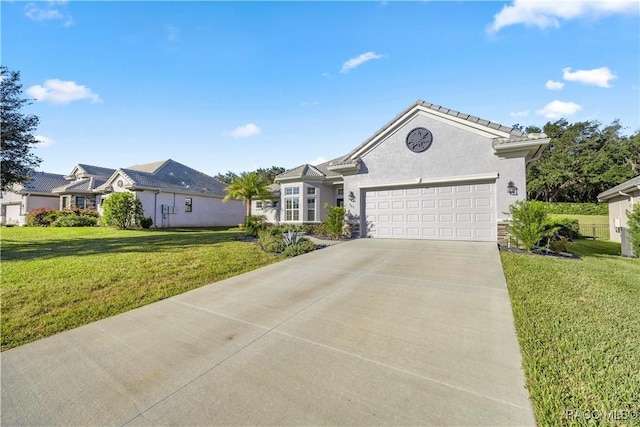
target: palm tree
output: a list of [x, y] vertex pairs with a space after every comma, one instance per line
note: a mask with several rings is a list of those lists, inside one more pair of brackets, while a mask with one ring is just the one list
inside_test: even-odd
[[233, 199], [242, 201], [247, 207], [247, 217], [251, 216], [251, 208], [252, 200], [257, 199], [261, 200], [274, 198], [268, 187], [268, 185], [261, 176], [254, 172], [249, 173], [245, 172], [238, 176], [234, 177], [233, 181], [226, 187], [227, 194], [223, 200], [225, 202]]

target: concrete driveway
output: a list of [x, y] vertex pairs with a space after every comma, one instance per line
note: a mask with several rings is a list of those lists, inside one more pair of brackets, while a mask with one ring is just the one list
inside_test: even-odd
[[536, 425], [521, 369], [521, 360], [507, 291], [495, 243], [481, 243], [363, 239], [343, 243], [273, 265], [5, 352], [1, 356], [1, 425], [493, 425]]

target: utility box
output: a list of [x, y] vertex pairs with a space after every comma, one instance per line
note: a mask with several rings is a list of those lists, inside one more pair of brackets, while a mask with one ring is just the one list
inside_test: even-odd
[[622, 227], [621, 230], [621, 255], [628, 257], [634, 257], [636, 256], [633, 251], [633, 248], [631, 244], [629, 229]]

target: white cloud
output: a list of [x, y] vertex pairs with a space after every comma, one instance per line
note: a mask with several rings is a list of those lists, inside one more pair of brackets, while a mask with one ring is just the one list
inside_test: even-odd
[[574, 114], [582, 109], [582, 106], [573, 102], [567, 102], [555, 100], [546, 105], [541, 109], [536, 111], [537, 114], [545, 117], [546, 118], [562, 118]]
[[609, 0], [605, 1], [577, 0], [568, 1], [564, 0], [549, 1], [529, 0], [514, 0], [512, 4], [503, 7], [501, 11], [494, 16], [494, 21], [486, 30], [490, 33], [496, 33], [503, 28], [514, 25], [522, 24], [543, 29], [550, 27], [559, 28], [561, 19], [565, 21], [585, 17], [595, 19], [614, 14], [637, 14], [639, 10], [637, 0]]
[[607, 67], [596, 68], [598, 69], [586, 70], [578, 70], [572, 73], [571, 68], [563, 68], [563, 79], [569, 81], [576, 81], [584, 84], [597, 86], [605, 88], [611, 88], [610, 81], [617, 78]]
[[313, 160], [308, 162], [308, 164], [315, 165], [313, 166], [326, 162], [327, 160], [326, 158], [322, 156], [319, 156]]
[[550, 90], [560, 90], [564, 87], [564, 83], [560, 82], [557, 82], [552, 80], [548, 80], [545, 85], [546, 88]]
[[315, 101], [307, 102], [306, 100], [305, 102], [301, 102], [300, 105], [302, 107], [311, 107], [319, 105], [319, 102]]
[[377, 54], [373, 51], [369, 51], [358, 56], [350, 59], [343, 64], [340, 73], [348, 73], [352, 69], [354, 69], [359, 66], [371, 60], [383, 58], [383, 55]]
[[173, 25], [169, 24], [168, 24], [164, 26], [165, 34], [166, 32], [168, 42], [172, 43], [176, 41], [177, 40], [180, 33], [180, 32], [179, 28]]
[[44, 85], [36, 85], [32, 86], [26, 91], [28, 95], [40, 102], [50, 102], [54, 104], [67, 104], [73, 101], [88, 99], [92, 103], [99, 103], [103, 101], [98, 94], [93, 93], [90, 89], [83, 85], [79, 85], [73, 81], [64, 81], [57, 79], [45, 80]]
[[256, 125], [252, 123], [248, 123], [248, 124], [240, 126], [230, 132], [226, 132], [226, 134], [230, 135], [235, 138], [243, 138], [252, 136], [257, 135], [261, 132], [261, 129]]
[[529, 116], [530, 111], [528, 109], [526, 110], [525, 110], [517, 112], [511, 112], [510, 115], [513, 118], [520, 118]]
[[41, 135], [34, 135], [34, 137], [39, 143], [35, 146], [38, 148], [45, 148], [50, 146], [54, 144], [55, 141], [51, 138]]
[[[33, 21], [38, 22], [54, 20], [64, 20], [63, 25], [66, 27], [73, 25], [73, 19], [71, 15], [60, 10], [55, 6], [66, 5], [68, 1], [50, 1], [47, 3], [29, 3], [24, 10], [26, 10], [25, 15]], [[40, 5], [44, 4], [44, 6]]]

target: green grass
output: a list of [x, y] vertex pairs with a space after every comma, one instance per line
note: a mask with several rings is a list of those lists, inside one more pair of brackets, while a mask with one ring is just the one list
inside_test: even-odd
[[[608, 411], [640, 410], [640, 261], [620, 257], [620, 244], [606, 241], [578, 240], [569, 249], [582, 258], [575, 260], [502, 252], [501, 256], [511, 298], [515, 321], [523, 358], [523, 365], [538, 425], [596, 425], [592, 419], [590, 424], [584, 419], [568, 419], [566, 411]], [[601, 420], [598, 425], [638, 425], [640, 420]]]
[[2, 298], [1, 347], [5, 350], [156, 301], [275, 262], [280, 258], [262, 252], [256, 244], [233, 240], [239, 232], [202, 229], [135, 231], [124, 231], [102, 228], [63, 228], [16, 227], [1, 229], [2, 247], [2, 279], [1, 286]]

